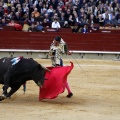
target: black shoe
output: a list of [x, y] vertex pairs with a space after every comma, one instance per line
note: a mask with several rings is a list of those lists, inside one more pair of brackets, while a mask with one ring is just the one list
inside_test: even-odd
[[66, 96], [69, 98], [71, 98], [73, 95], [73, 93], [70, 93]]

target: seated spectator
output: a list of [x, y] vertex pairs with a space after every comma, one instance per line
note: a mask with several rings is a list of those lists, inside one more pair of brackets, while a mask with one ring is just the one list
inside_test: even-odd
[[75, 22], [73, 17], [72, 14], [71, 14], [68, 19], [68, 23], [70, 26], [74, 26]]
[[12, 19], [11, 20], [7, 25], [8, 26], [13, 26], [18, 25], [18, 23], [14, 23], [16, 22]]
[[39, 13], [37, 8], [34, 8], [34, 11], [31, 13], [34, 15], [35, 21], [39, 21], [40, 17], [40, 13]]
[[118, 26], [118, 22], [116, 18], [115, 20], [115, 16], [112, 16], [112, 18], [110, 22], [113, 27], [117, 27]]
[[28, 23], [26, 22], [28, 21], [24, 21], [23, 27], [22, 31], [24, 32], [28, 32], [29, 27], [30, 27]]
[[45, 19], [49, 22], [50, 22], [49, 14], [45, 13], [47, 14], [44, 14], [43, 19], [41, 19], [42, 22], [44, 18]]
[[3, 18], [1, 18], [1, 22], [0, 25], [2, 26], [6, 26], [7, 24], [6, 20]]
[[10, 12], [8, 15], [9, 20], [10, 19], [13, 19], [14, 17], [13, 12]]
[[44, 34], [45, 30], [44, 32], [44, 27], [40, 24], [41, 23], [37, 21], [35, 27], [36, 25], [36, 31], [39, 32], [43, 32]]
[[68, 21], [70, 14], [71, 16], [71, 9], [68, 8], [66, 11], [65, 16]]
[[28, 27], [28, 32], [36, 32], [37, 31], [34, 23], [33, 22], [29, 28]]
[[20, 16], [19, 12], [16, 12], [15, 15], [14, 20], [20, 22], [18, 23], [22, 23], [22, 21], [23, 21], [21, 16]]
[[120, 24], [120, 16], [118, 16], [118, 21], [117, 19], [119, 26]]
[[48, 14], [53, 13], [53, 7], [54, 6], [50, 5], [47, 11]]
[[92, 12], [89, 16], [88, 14], [89, 18], [88, 16], [88, 24], [94, 24], [96, 19], [95, 20], [95, 16]]
[[44, 16], [44, 14], [48, 13], [47, 12], [46, 4], [43, 3], [41, 10], [41, 15]]
[[45, 28], [50, 28], [51, 26], [49, 22], [48, 23], [47, 19], [44, 19], [42, 23], [42, 26]]
[[8, 23], [7, 26], [13, 26], [15, 29], [16, 30], [22, 31], [22, 25], [15, 22], [13, 21], [15, 20], [11, 19], [11, 22]]
[[104, 26], [105, 21], [104, 23], [104, 17], [103, 19], [102, 14], [100, 14], [99, 17], [99, 24], [101, 27], [105, 27]]
[[59, 0], [58, 2], [58, 6], [62, 7], [60, 8], [64, 7], [64, 1], [63, 0]]
[[1, 18], [4, 14], [4, 11], [2, 5], [0, 3], [0, 16]]
[[3, 8], [4, 6], [4, 13], [5, 13], [9, 14], [9, 10], [7, 4], [4, 4]]
[[34, 13], [31, 13], [31, 17], [30, 20], [32, 23], [35, 22], [35, 18]]
[[82, 17], [78, 22], [77, 25], [76, 32], [80, 32], [78, 31], [85, 26], [83, 25], [86, 25], [86, 23]]
[[63, 28], [70, 28], [70, 24], [69, 26], [68, 21], [65, 21], [63, 25]]
[[3, 18], [7, 21], [5, 22], [9, 22], [10, 20], [10, 18], [9, 18], [7, 13], [3, 13], [5, 14], [1, 17]]
[[87, 25], [83, 25], [85, 26], [81, 29], [81, 33], [88, 33], [88, 30]]
[[54, 13], [53, 18], [52, 16], [50, 21], [53, 22], [56, 18], [58, 22], [59, 20], [60, 22], [60, 18], [59, 18], [57, 13]]
[[109, 15], [106, 15], [105, 20], [104, 18], [105, 25], [108, 24], [110, 24]]
[[23, 13], [26, 14], [29, 20], [30, 20], [30, 18], [31, 14], [29, 9], [30, 8], [26, 7], [26, 11]]
[[59, 23], [57, 18], [53, 20], [55, 21], [52, 22], [51, 28], [53, 28], [57, 29], [61, 28], [60, 23]]
[[99, 27], [98, 26], [94, 26], [93, 22], [89, 27], [90, 28], [88, 28], [90, 32], [95, 32], [99, 30]]
[[62, 28], [64, 25], [65, 20], [66, 22], [65, 13], [64, 12], [61, 12], [60, 20], [60, 24]]

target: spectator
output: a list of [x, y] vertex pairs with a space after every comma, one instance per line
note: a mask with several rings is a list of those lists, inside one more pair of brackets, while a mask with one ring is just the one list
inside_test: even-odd
[[30, 17], [31, 14], [30, 11], [28, 7], [26, 7], [24, 14], [26, 14], [28, 19], [30, 20], [31, 15]]
[[28, 32], [36, 32], [37, 31], [34, 23], [33, 22], [29, 28], [28, 27]]
[[22, 25], [18, 23], [16, 23], [12, 18], [11, 21], [6, 25], [9, 26], [13, 26], [15, 29], [16, 30], [22, 31]]
[[18, 23], [15, 23], [14, 19], [10, 19], [12, 20], [6, 25], [9, 26], [13, 26], [17, 24]]
[[119, 26], [120, 24], [120, 14], [117, 19], [118, 23]]
[[65, 20], [66, 22], [65, 13], [63, 12], [61, 12], [60, 21], [60, 25], [63, 27]]
[[59, 16], [58, 18], [58, 13], [54, 13], [54, 15], [51, 19], [52, 23], [56, 18], [59, 22], [60, 20]]
[[15, 17], [15, 13], [16, 13], [15, 9], [16, 8], [11, 6], [11, 12], [13, 12], [13, 16]]
[[48, 10], [47, 11], [48, 14], [53, 13], [53, 9], [52, 5], [50, 5]]
[[70, 14], [71, 16], [71, 10], [68, 8], [65, 14], [65, 17], [68, 21]]
[[50, 28], [51, 26], [51, 24], [47, 21], [48, 20], [44, 18], [43, 23], [42, 21], [42, 26], [45, 28]]
[[113, 12], [114, 10], [111, 3], [109, 3], [108, 10], [109, 12]]
[[36, 25], [36, 31], [39, 32], [43, 32], [44, 34], [45, 30], [44, 32], [44, 27], [40, 24], [41, 23], [37, 21], [35, 27]]
[[113, 16], [111, 21], [110, 22], [113, 27], [117, 27], [118, 26], [118, 22], [116, 18], [115, 20], [115, 16]]
[[93, 22], [89, 27], [88, 30], [89, 28], [90, 33], [93, 32], [95, 32], [99, 30], [99, 27], [94, 26]]
[[53, 9], [57, 9], [58, 3], [58, 1], [56, 0], [50, 0], [50, 5], [54, 6], [53, 7]]
[[4, 13], [10, 14], [8, 13], [10, 12], [7, 5], [7, 4], [6, 4], [2, 7], [4, 7]]
[[2, 5], [0, 5], [0, 16], [1, 18], [4, 14], [4, 11]]
[[109, 15], [107, 14], [105, 17], [104, 21], [106, 26], [106, 24], [111, 24], [109, 19]]
[[59, 23], [57, 18], [56, 17], [52, 23], [51, 28], [53, 28], [57, 29], [61, 28], [60, 23]]
[[7, 24], [6, 20], [3, 18], [1, 18], [1, 26], [6, 26]]
[[72, 14], [71, 14], [68, 19], [68, 23], [70, 26], [74, 26], [75, 22]]
[[15, 15], [14, 20], [20, 22], [18, 23], [22, 23], [23, 20], [19, 13], [20, 12], [16, 12]]
[[94, 24], [96, 22], [96, 18], [94, 14], [92, 13], [91, 13], [88, 19], [88, 24]]
[[63, 28], [70, 28], [70, 24], [69, 26], [68, 21], [65, 21], [63, 25]]
[[81, 29], [81, 33], [88, 33], [88, 30], [87, 25], [83, 25], [85, 26]]
[[13, 12], [10, 12], [8, 15], [8, 19], [14, 19], [15, 16], [14, 16]]
[[58, 7], [59, 5], [61, 9], [62, 8], [64, 7], [64, 3], [63, 0], [59, 0], [58, 3]]
[[34, 8], [34, 11], [32, 13], [34, 17], [35, 21], [39, 21], [40, 17], [40, 13], [39, 13], [37, 8]]
[[[45, 13], [43, 18], [47, 20], [49, 23], [50, 21], [49, 14], [46, 13], [46, 15]], [[43, 21], [43, 20], [42, 19], [42, 21]]]
[[99, 17], [99, 25], [102, 27], [104, 27], [104, 17], [103, 19], [102, 14], [100, 14]]
[[29, 27], [30, 27], [28, 23], [26, 22], [28, 21], [24, 21], [23, 27], [22, 30], [24, 32], [28, 32]]
[[31, 17], [30, 20], [33, 24], [35, 22], [35, 18], [34, 13], [31, 13]]
[[2, 18], [4, 18], [6, 22], [9, 22], [10, 21], [10, 17], [9, 19], [7, 12], [6, 14], [5, 12]]

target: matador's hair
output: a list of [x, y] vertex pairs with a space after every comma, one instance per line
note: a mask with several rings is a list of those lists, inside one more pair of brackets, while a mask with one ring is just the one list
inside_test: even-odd
[[55, 39], [56, 41], [60, 42], [61, 41], [61, 37], [60, 36], [56, 36]]

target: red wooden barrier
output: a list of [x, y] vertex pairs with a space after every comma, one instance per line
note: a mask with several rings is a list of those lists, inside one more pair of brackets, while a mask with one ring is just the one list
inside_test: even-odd
[[83, 51], [111, 51], [111, 52], [115, 51], [120, 52], [120, 34], [110, 33], [91, 33], [85, 34], [68, 32], [61, 31], [55, 32], [48, 32], [44, 33], [40, 32], [28, 32], [10, 31], [2, 31], [1, 29], [0, 34], [0, 49], [23, 49], [40, 50], [49, 50], [49, 47], [55, 36], [59, 35], [60, 36], [67, 42], [70, 50]]

